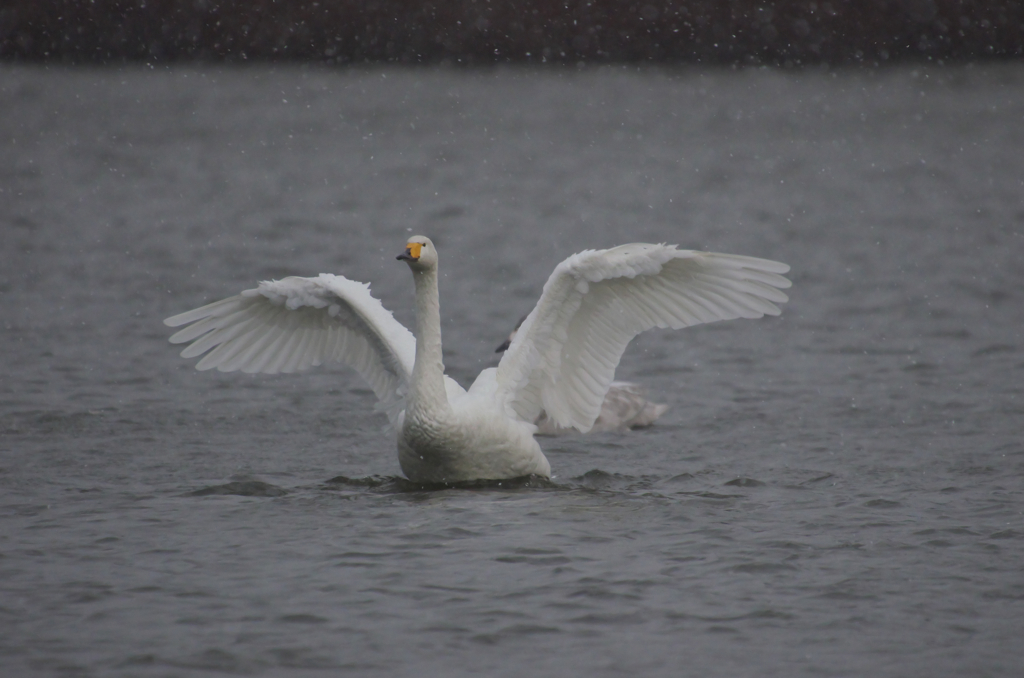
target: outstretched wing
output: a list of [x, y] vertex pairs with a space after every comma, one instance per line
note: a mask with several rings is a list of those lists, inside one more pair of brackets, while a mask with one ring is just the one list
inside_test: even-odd
[[370, 294], [368, 285], [330, 274], [322, 274], [315, 278], [290, 277], [279, 281], [261, 282], [257, 288], [244, 291], [239, 295], [166, 319], [167, 326], [189, 325], [170, 337], [172, 343], [192, 343], [181, 352], [182, 357], [189, 358], [207, 353], [196, 365], [198, 370], [243, 371], [249, 373], [275, 373], [301, 370], [330, 361], [337, 361], [354, 368], [370, 385], [393, 424], [401, 408], [401, 402], [412, 372], [415, 356], [415, 336], [403, 326]]
[[790, 269], [782, 263], [743, 256], [679, 250], [674, 245], [630, 244], [607, 250], [581, 252], [560, 263], [546, 282], [540, 300], [525, 320], [499, 364], [496, 375], [498, 397], [514, 415], [531, 423], [543, 409], [556, 424], [585, 431], [591, 429], [627, 344], [640, 332], [656, 327], [677, 329], [692, 325], [742, 317], [754, 318], [781, 313], [776, 304], [789, 300], [779, 288], [788, 288], [792, 283], [780, 275]]

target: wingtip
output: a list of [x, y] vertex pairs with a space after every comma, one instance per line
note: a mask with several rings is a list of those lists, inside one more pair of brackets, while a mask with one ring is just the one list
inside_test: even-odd
[[179, 314], [166, 318], [162, 321], [165, 326], [172, 327], [177, 327], [189, 321], [187, 319], [183, 320], [182, 318], [188, 314], [183, 312], [183, 314]]

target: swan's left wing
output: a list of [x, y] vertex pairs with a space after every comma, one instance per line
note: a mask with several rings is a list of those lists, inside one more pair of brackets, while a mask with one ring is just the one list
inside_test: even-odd
[[192, 343], [181, 352], [188, 359], [210, 351], [196, 365], [197, 369], [271, 374], [301, 370], [330, 361], [337, 361], [354, 368], [372, 388], [393, 425], [397, 417], [413, 370], [416, 340], [411, 332], [397, 321], [369, 291], [369, 286], [337, 275], [323, 274], [315, 278], [290, 277], [277, 281], [266, 281], [236, 296], [166, 319], [167, 326], [189, 325], [170, 337], [172, 343]]
[[790, 287], [790, 281], [780, 275], [790, 270], [786, 264], [751, 257], [684, 250], [669, 245], [633, 244], [606, 250], [580, 252], [559, 264], [546, 283], [542, 296], [513, 339], [495, 373], [496, 395], [513, 416], [532, 423], [543, 409], [557, 425], [589, 431], [597, 417], [619, 361], [629, 341], [640, 332], [656, 327], [678, 329], [686, 326], [742, 317], [754, 318], [781, 313], [776, 305], [789, 299], [780, 289]]

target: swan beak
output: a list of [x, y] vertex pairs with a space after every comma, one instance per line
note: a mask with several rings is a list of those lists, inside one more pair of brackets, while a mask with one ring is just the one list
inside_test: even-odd
[[500, 353], [505, 351], [509, 348], [511, 343], [511, 339], [507, 339], [500, 345], [496, 348], [495, 353]]
[[421, 243], [407, 243], [407, 246], [404, 252], [396, 257], [397, 260], [412, 261], [417, 261], [420, 257], [422, 245]]

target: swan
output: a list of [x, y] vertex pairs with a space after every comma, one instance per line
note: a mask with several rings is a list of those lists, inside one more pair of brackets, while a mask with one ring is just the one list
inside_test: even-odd
[[[636, 383], [623, 381], [612, 381], [601, 405], [600, 412], [589, 431], [594, 432], [619, 431], [650, 426], [669, 408], [666, 404], [656, 403], [647, 400], [643, 387]], [[536, 435], [555, 436], [566, 434], [575, 429], [558, 426], [543, 410], [534, 422], [537, 427]], [[494, 352], [498, 353], [506, 351], [526, 318], [524, 315], [519, 321], [505, 342], [499, 345]]]
[[369, 286], [332, 274], [267, 281], [240, 294], [164, 320], [169, 327], [185, 326], [170, 337], [172, 344], [189, 343], [180, 354], [187, 359], [205, 354], [195, 368], [264, 373], [293, 372], [334, 360], [351, 366], [369, 383], [396, 434], [399, 463], [408, 479], [427, 484], [509, 479], [529, 475], [551, 478], [551, 467], [534, 436], [536, 419], [543, 410], [556, 425], [587, 432], [594, 424], [627, 342], [640, 332], [656, 327], [675, 329], [719, 320], [777, 315], [791, 281], [780, 275], [790, 270], [786, 264], [749, 257], [679, 249], [673, 245], [640, 243], [580, 252], [561, 262], [551, 274], [534, 309], [530, 312], [496, 368], [484, 369], [467, 391], [446, 375], [443, 366], [438, 288], [438, 252], [429, 238], [415, 235], [398, 257], [411, 269], [415, 293], [415, 335], [399, 323], [369, 291]]
[[[644, 388], [638, 384], [624, 381], [612, 381], [601, 404], [600, 411], [590, 431], [597, 432], [621, 431], [651, 426], [668, 408], [667, 404], [653, 402], [648, 400]], [[557, 436], [565, 434], [575, 430], [570, 427], [560, 426], [543, 410], [535, 421], [537, 428], [536, 435]]]

